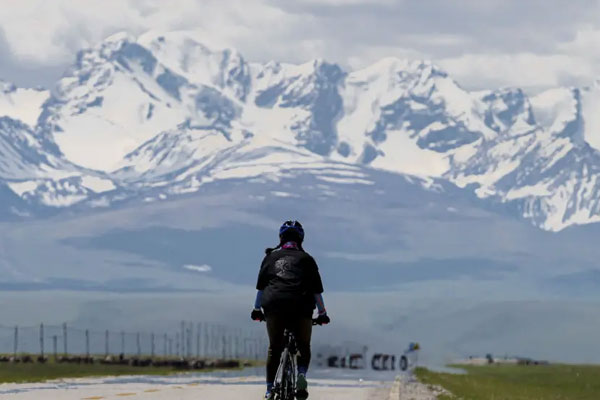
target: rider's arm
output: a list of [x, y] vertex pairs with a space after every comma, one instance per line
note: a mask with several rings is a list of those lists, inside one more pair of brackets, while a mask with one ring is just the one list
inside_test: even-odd
[[262, 300], [263, 290], [258, 290], [257, 293], [254, 305], [254, 309], [256, 310], [260, 310], [262, 306]]
[[262, 261], [256, 285], [257, 293], [255, 300], [254, 307], [255, 310], [260, 310], [262, 305], [262, 299], [263, 291], [267, 285], [268, 278], [267, 277], [267, 255]]
[[318, 267], [314, 259], [311, 256], [310, 261], [312, 272], [311, 283], [312, 289], [317, 307], [319, 315], [323, 315], [327, 314], [322, 294], [324, 290], [321, 277], [319, 271]]
[[325, 307], [323, 297], [321, 293], [318, 293], [314, 294], [315, 299], [319, 315], [323, 315], [327, 314], [326, 308]]

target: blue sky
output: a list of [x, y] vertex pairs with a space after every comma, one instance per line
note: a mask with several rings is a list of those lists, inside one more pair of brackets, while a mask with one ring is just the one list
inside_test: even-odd
[[20, 0], [0, 9], [0, 78], [25, 86], [50, 85], [73, 59], [79, 49], [91, 46], [113, 33], [124, 30], [137, 34], [150, 30], [196, 30], [205, 43], [214, 47], [236, 47], [251, 61], [279, 60], [299, 63], [317, 57], [342, 64], [347, 68], [358, 68], [386, 56], [432, 59], [439, 64], [464, 86], [471, 88], [488, 88], [502, 86], [519, 86], [533, 89], [559, 85], [589, 85], [597, 78], [600, 58], [600, 2], [596, 0], [567, 1], [563, 0], [468, 0], [456, 1], [434, 0], [291, 0], [170, 0], [167, 8], [163, 0], [89, 0], [82, 2], [71, 0]]

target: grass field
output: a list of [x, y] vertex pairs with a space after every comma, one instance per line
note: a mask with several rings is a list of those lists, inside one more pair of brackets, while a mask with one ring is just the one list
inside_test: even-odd
[[33, 363], [19, 363], [15, 364], [7, 363], [0, 363], [0, 383], [42, 382], [50, 379], [101, 376], [140, 375], [165, 375], [177, 372], [175, 369], [166, 367], [150, 367], [146, 368], [123, 365], [80, 364], [62, 364], [50, 362], [45, 364]]
[[572, 365], [564, 365], [558, 364], [543, 366], [497, 365], [481, 366], [452, 366], [465, 370], [465, 375], [433, 372], [423, 368], [417, 368], [417, 375], [421, 382], [442, 386], [457, 397], [440, 397], [446, 399], [456, 398], [468, 400], [600, 400], [600, 366]]
[[[10, 383], [41, 382], [53, 379], [91, 377], [110, 376], [133, 375], [167, 375], [176, 373], [197, 372], [208, 372], [215, 370], [210, 368], [198, 370], [183, 370], [168, 366], [162, 367], [158, 367], [154, 366], [144, 367], [124, 365], [113, 365], [96, 363], [92, 364], [58, 363], [51, 359], [46, 363], [18, 363], [0, 362], [0, 384], [5, 383]], [[258, 361], [248, 361], [242, 360], [241, 364], [256, 366], [264, 364]]]

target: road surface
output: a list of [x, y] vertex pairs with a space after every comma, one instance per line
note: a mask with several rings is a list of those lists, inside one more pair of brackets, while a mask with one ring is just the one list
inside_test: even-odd
[[[42, 399], [81, 400], [119, 399], [162, 400], [212, 399], [219, 400], [261, 399], [264, 395], [264, 378], [258, 375], [240, 376], [194, 374], [163, 377], [119, 377], [71, 379], [32, 384], [8, 384], [0, 385], [0, 398], [10, 400], [34, 400]], [[309, 379], [310, 400], [332, 400], [343, 399], [366, 400], [387, 400], [393, 383], [388, 374], [380, 379], [364, 379], [359, 376], [332, 376], [332, 374], [322, 374], [320, 378]]]

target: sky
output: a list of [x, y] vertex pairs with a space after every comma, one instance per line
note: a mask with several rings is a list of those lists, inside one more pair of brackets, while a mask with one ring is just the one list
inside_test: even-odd
[[600, 0], [455, 0], [169, 0], [52, 0], [0, 0], [6, 4], [0, 8], [0, 78], [24, 86], [51, 86], [74, 59], [78, 50], [93, 46], [111, 34], [124, 30], [137, 35], [149, 30], [195, 30], [209, 47], [236, 47], [248, 60], [262, 62], [273, 60], [297, 63], [319, 58], [338, 63], [347, 69], [361, 68], [384, 57], [427, 59], [436, 62], [464, 87], [478, 89], [517, 86], [532, 90], [560, 85], [589, 86], [600, 76]]

